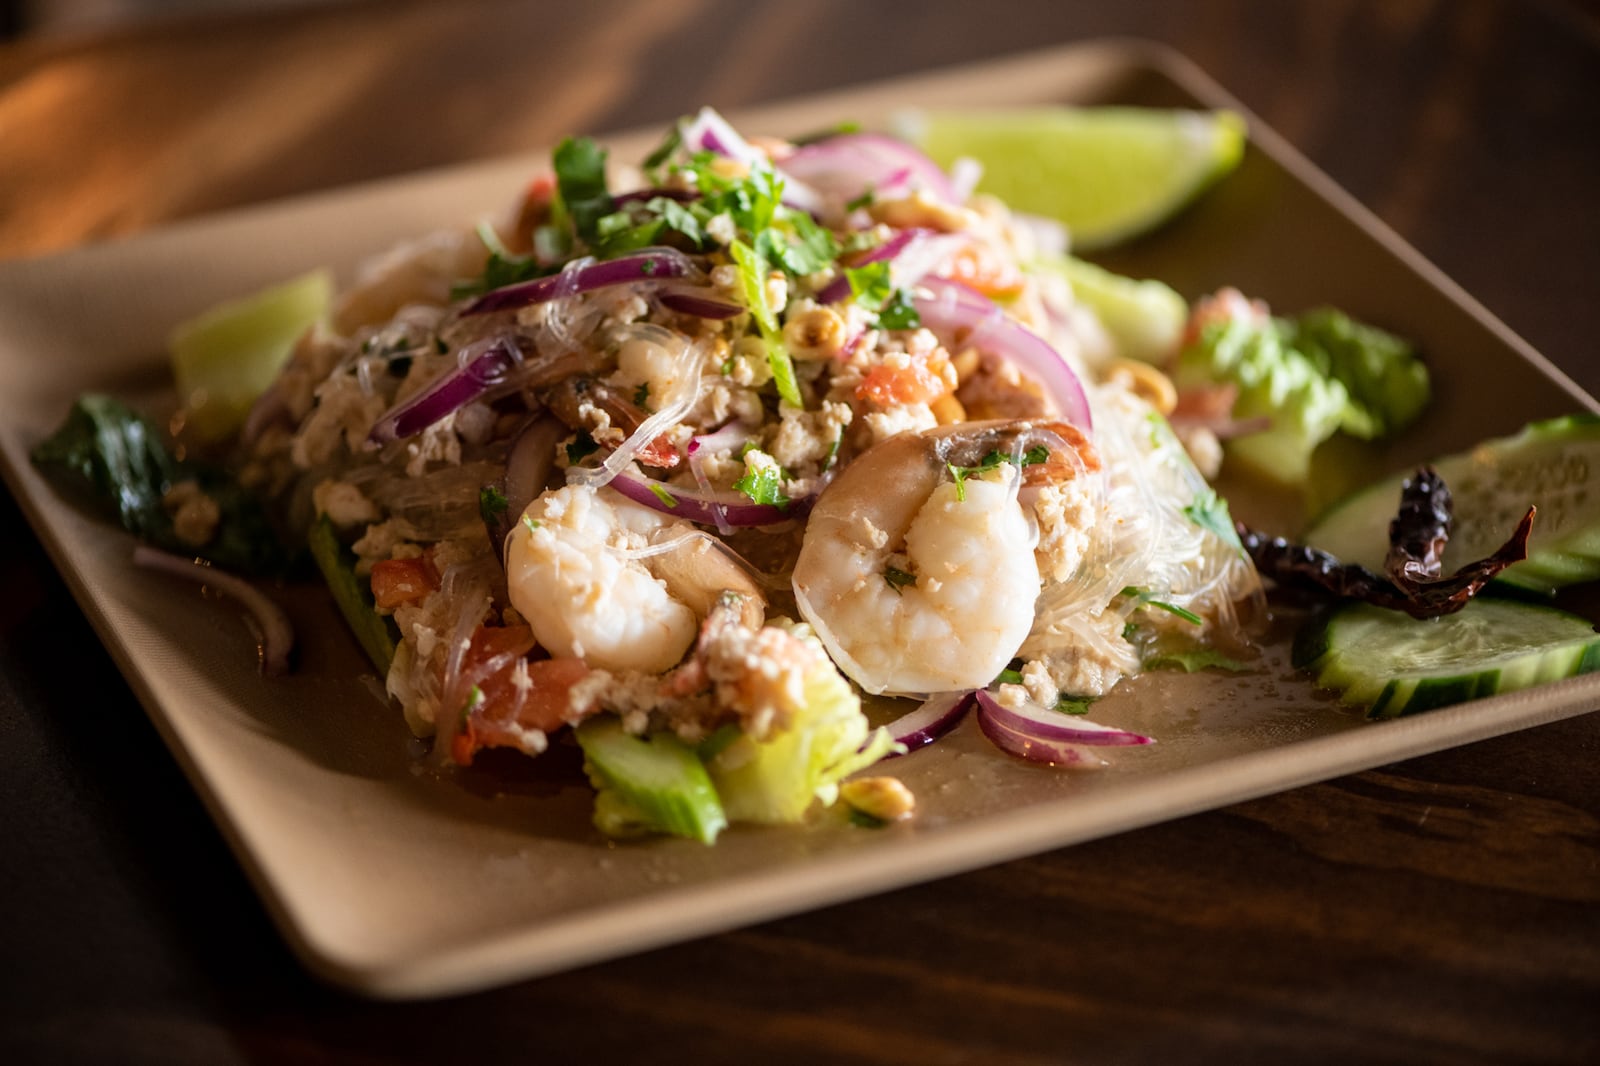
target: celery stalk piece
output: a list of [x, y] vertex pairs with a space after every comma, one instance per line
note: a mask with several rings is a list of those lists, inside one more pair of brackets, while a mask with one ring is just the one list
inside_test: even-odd
[[310, 551], [344, 619], [381, 676], [386, 676], [396, 651], [396, 640], [389, 621], [376, 613], [370, 590], [355, 574], [352, 557], [340, 542], [330, 520], [324, 515], [312, 526], [308, 538]]
[[695, 751], [668, 733], [634, 737], [623, 730], [620, 720], [609, 715], [585, 720], [575, 732], [585, 756], [585, 768], [598, 792], [594, 813], [595, 826], [608, 836], [631, 836], [659, 831], [711, 844], [728, 823], [716, 790]]

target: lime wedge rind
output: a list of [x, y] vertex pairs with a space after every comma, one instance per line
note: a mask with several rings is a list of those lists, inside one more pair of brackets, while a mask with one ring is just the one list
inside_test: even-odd
[[893, 131], [922, 148], [937, 163], [947, 168], [962, 156], [977, 159], [985, 169], [977, 191], [997, 196], [1015, 210], [1053, 217], [1068, 227], [1074, 251], [1089, 252], [1124, 242], [1163, 225], [1241, 163], [1247, 141], [1246, 121], [1234, 112], [1117, 107], [1082, 108], [1054, 107], [1001, 110], [934, 110], [901, 112], [890, 121]]

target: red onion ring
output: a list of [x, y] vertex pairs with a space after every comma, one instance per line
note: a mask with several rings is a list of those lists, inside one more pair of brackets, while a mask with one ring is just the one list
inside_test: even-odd
[[[608, 483], [631, 500], [666, 514], [700, 524], [719, 526], [724, 522], [731, 527], [749, 527], [775, 524], [805, 515], [810, 509], [815, 495], [792, 500], [784, 507], [755, 503], [739, 492], [711, 492], [664, 485], [643, 476], [632, 470], [624, 470]], [[672, 498], [670, 503], [657, 494], [663, 490]]]
[[1104, 766], [1106, 761], [1082, 746], [1058, 741], [1049, 741], [1015, 731], [999, 723], [992, 716], [985, 714], [981, 703], [977, 717], [981, 730], [988, 739], [1003, 751], [1029, 761], [1065, 766]]
[[831, 137], [800, 148], [783, 160], [779, 167], [781, 172], [844, 203], [854, 200], [869, 189], [880, 195], [887, 191], [921, 187], [948, 204], [961, 202], [949, 178], [937, 164], [912, 146], [884, 135], [872, 133], [848, 133]]
[[462, 310], [462, 317], [518, 308], [621, 284], [652, 282], [693, 275], [698, 269], [685, 254], [673, 248], [653, 248], [539, 278], [502, 287], [486, 293]]
[[1064, 715], [1059, 712], [1030, 701], [1014, 707], [1000, 703], [990, 692], [980, 690], [976, 695], [981, 717], [987, 717], [999, 725], [1013, 732], [1025, 735], [1037, 741], [1092, 746], [1119, 746], [1148, 744], [1153, 742], [1152, 738], [1115, 727]]
[[[847, 265], [854, 267], [859, 267], [886, 260], [895, 259], [908, 245], [933, 231], [917, 228], [908, 228], [899, 231], [883, 243], [861, 255]], [[849, 277], [842, 273], [816, 294], [817, 302], [823, 304], [837, 303], [849, 297], [851, 293]], [[904, 283], [909, 284], [921, 279], [908, 277]]]
[[682, 143], [692, 151], [707, 151], [751, 165], [767, 162], [766, 156], [747, 142], [717, 111], [710, 107], [702, 107], [692, 120], [680, 129]]
[[[905, 746], [907, 753], [934, 742], [954, 728], [976, 704], [975, 692], [952, 692], [938, 694], [929, 698], [918, 707], [890, 723], [886, 727], [895, 741]], [[892, 758], [901, 753], [896, 753], [886, 757]]]
[[744, 306], [705, 294], [712, 290], [696, 291], [681, 289], [670, 289], [659, 294], [658, 299], [662, 306], [674, 311], [712, 320], [726, 320], [748, 312]]
[[291, 624], [285, 612], [267, 596], [239, 577], [217, 569], [198, 559], [181, 557], [141, 544], [134, 548], [133, 562], [139, 566], [184, 578], [212, 588], [233, 600], [245, 609], [259, 640], [259, 662], [262, 675], [272, 677], [287, 672], [295, 638]]
[[985, 296], [960, 283], [928, 275], [919, 282], [912, 299], [924, 326], [948, 334], [965, 331], [959, 346], [973, 346], [999, 354], [1034, 376], [1052, 397], [1066, 420], [1087, 431], [1093, 428], [1087, 397], [1076, 374], [1048, 342], [1009, 316]]
[[387, 411], [375, 422], [368, 435], [368, 442], [379, 445], [413, 436], [470, 403], [505, 381], [507, 376], [523, 360], [522, 352], [508, 335], [479, 340], [461, 350], [458, 357], [458, 366], [444, 374], [417, 393]]

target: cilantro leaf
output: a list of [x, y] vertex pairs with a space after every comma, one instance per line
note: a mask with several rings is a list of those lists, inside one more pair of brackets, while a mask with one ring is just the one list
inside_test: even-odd
[[503, 492], [494, 486], [485, 486], [480, 489], [479, 500], [479, 506], [480, 516], [486, 525], [493, 527], [499, 519], [505, 515], [509, 507], [509, 501]]
[[921, 325], [920, 316], [904, 289], [896, 289], [885, 303], [879, 312], [878, 321], [882, 328], [890, 330], [918, 329]]
[[892, 291], [890, 280], [890, 264], [885, 260], [856, 267], [845, 267], [845, 273], [856, 301], [870, 310], [879, 310], [889, 298]]
[[1210, 487], [1195, 495], [1191, 503], [1183, 508], [1184, 514], [1197, 525], [1219, 537], [1226, 543], [1243, 553], [1243, 548], [1226, 502]]
[[575, 436], [573, 441], [566, 446], [566, 451], [569, 464], [576, 465], [583, 459], [599, 450], [599, 445], [587, 432], [579, 431]]
[[898, 595], [906, 586], [915, 586], [917, 582], [916, 575], [889, 565], [884, 572], [885, 581]]
[[571, 218], [578, 235], [586, 240], [593, 240], [597, 235], [597, 224], [600, 218], [614, 212], [614, 202], [607, 189], [605, 171], [606, 152], [591, 139], [568, 137], [559, 144], [553, 154], [553, 164], [556, 172], [559, 200]]
[[784, 493], [782, 471], [774, 462], [750, 466], [745, 475], [735, 482], [733, 487], [751, 499], [754, 503], [775, 506], [782, 508], [789, 504], [790, 498]]

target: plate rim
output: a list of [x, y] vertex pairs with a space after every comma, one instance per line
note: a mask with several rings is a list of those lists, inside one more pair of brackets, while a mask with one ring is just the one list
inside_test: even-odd
[[[7, 440], [0, 450], [0, 470], [35, 534], [244, 870], [278, 929], [302, 963], [324, 980], [374, 998], [412, 999], [477, 990], [920, 883], [1589, 712], [1600, 692], [1600, 676], [1575, 679], [1474, 703], [1229, 757], [1236, 772], [1226, 788], [1201, 787], [1210, 763], [1129, 781], [1124, 790], [1135, 800], [1117, 817], [1079, 826], [1063, 800], [1047, 800], [1005, 815], [1008, 831], [997, 843], [994, 815], [940, 828], [937, 834], [894, 839], [814, 858], [798, 868], [758, 870], [562, 914], [415, 958], [359, 958], [317, 939], [295, 911], [160, 702], [148, 672], [113, 630], [97, 590], [72, 562], [34, 494], [45, 484]], [[1252, 144], [1536, 370], [1589, 410], [1600, 411], [1600, 404], [1180, 52], [1165, 44], [1136, 38], [1114, 37], [1088, 40], [812, 93], [730, 111], [730, 117], [802, 107], [821, 108], [866, 92], [915, 94], [918, 86], [1024, 73], [1096, 55], [1164, 76], [1206, 106], [1228, 108], [1246, 117]], [[134, 235], [42, 256], [0, 262], [0, 279], [140, 251], [377, 192], [398, 196], [448, 176], [496, 173], [538, 156], [522, 152], [307, 193], [180, 220]], [[645, 136], [648, 129], [634, 128], [599, 137], [604, 141]], [[664, 905], [675, 912], [670, 924], [652, 920]]]

